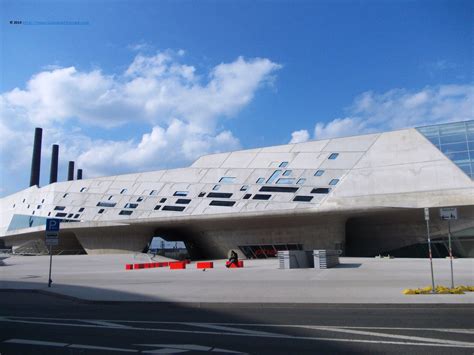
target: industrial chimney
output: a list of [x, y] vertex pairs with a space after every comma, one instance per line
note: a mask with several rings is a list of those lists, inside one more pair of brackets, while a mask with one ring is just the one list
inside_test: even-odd
[[53, 144], [55, 145], [52, 145], [51, 166], [50, 171], [50, 177], [49, 184], [57, 182], [58, 170], [58, 159], [59, 147], [57, 144]]
[[30, 186], [39, 186], [40, 176], [41, 153], [42, 137], [42, 128], [35, 128], [34, 144], [33, 149], [32, 162], [31, 167], [30, 182]]
[[69, 161], [68, 166], [68, 176], [67, 180], [70, 181], [74, 180], [74, 161]]
[[82, 169], [78, 169], [77, 172], [77, 180], [82, 180], [83, 175], [83, 171]]

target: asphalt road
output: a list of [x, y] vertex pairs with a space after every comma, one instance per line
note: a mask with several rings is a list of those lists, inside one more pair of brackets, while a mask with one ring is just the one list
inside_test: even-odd
[[0, 293], [0, 354], [108, 354], [131, 353], [174, 354], [384, 354], [396, 353], [419, 354], [474, 354], [474, 305], [336, 305], [208, 304], [112, 303], [88, 303], [34, 292], [4, 291]]

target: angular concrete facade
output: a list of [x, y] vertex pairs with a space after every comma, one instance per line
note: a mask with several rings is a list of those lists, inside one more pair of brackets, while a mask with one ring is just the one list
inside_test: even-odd
[[242, 256], [253, 257], [271, 256], [278, 250], [295, 248], [310, 249], [331, 248], [342, 249], [346, 255], [369, 256], [425, 243], [426, 227], [423, 217], [423, 208], [430, 207], [433, 238], [443, 245], [447, 232], [447, 223], [439, 218], [439, 207], [459, 207], [459, 219], [451, 223], [456, 253], [461, 256], [474, 256], [474, 121], [444, 125], [262, 148], [203, 156], [186, 168], [54, 183], [40, 188], [34, 186], [1, 199], [0, 239], [8, 246], [19, 246], [29, 240], [43, 240], [45, 218], [63, 218], [60, 237], [70, 241], [70, 246], [79, 245], [88, 253], [105, 253], [143, 250], [152, 238], [158, 235], [170, 240], [184, 240], [192, 256], [196, 258], [225, 257], [230, 249], [238, 250]]

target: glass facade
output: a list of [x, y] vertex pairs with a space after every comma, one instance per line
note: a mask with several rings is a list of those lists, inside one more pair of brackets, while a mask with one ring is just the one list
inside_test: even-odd
[[474, 120], [471, 121], [443, 124], [416, 128], [422, 134], [442, 152], [446, 156], [452, 161], [472, 179], [474, 179]]

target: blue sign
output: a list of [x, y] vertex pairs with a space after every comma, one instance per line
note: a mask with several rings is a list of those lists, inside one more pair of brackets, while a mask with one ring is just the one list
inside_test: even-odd
[[51, 232], [58, 231], [59, 231], [60, 225], [60, 219], [51, 219], [49, 217], [46, 221], [46, 231], [48, 232], [53, 231]]

